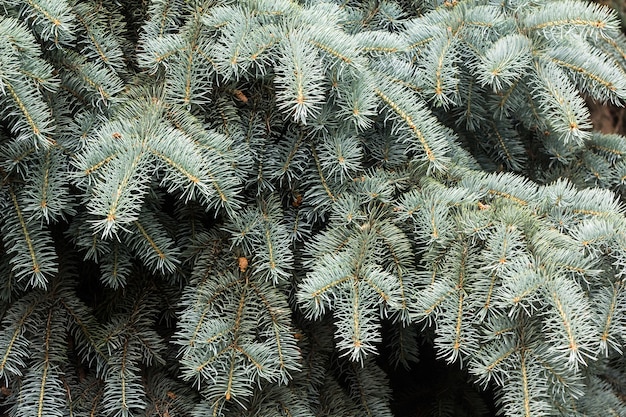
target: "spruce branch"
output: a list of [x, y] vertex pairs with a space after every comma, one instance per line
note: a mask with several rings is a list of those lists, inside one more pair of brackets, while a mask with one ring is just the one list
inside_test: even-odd
[[[52, 239], [48, 231], [43, 228], [41, 224], [25, 215], [21, 196], [10, 186], [4, 190], [7, 200], [6, 208], [8, 212], [2, 224], [3, 241], [8, 253], [12, 255], [10, 262], [15, 276], [18, 280], [27, 279], [29, 286], [45, 288], [49, 280], [57, 271], [57, 258]], [[17, 233], [8, 233], [9, 229]]]
[[33, 346], [36, 352], [33, 359], [37, 359], [37, 365], [30, 367], [21, 384], [19, 399], [16, 405], [16, 416], [36, 416], [41, 417], [45, 415], [58, 416], [63, 416], [66, 405], [66, 394], [62, 382], [61, 359], [64, 353], [64, 341], [62, 337], [62, 333], [53, 331], [58, 326], [63, 325], [62, 316], [60, 318], [59, 310], [53, 307], [44, 318], [43, 332], [40, 336], [40, 341]]
[[26, 329], [33, 325], [33, 314], [39, 301], [39, 294], [31, 293], [28, 297], [23, 297], [17, 302], [5, 314], [2, 321], [2, 326], [3, 330], [2, 335], [3, 340], [0, 361], [0, 375], [6, 382], [10, 377], [22, 375], [28, 359], [30, 359], [32, 353], [29, 348], [30, 343], [26, 333]]
[[282, 43], [283, 47], [281, 52], [282, 58], [275, 69], [276, 73], [275, 82], [278, 90], [276, 95], [279, 108], [287, 112], [297, 121], [306, 124], [307, 120], [316, 116], [320, 110], [325, 94], [325, 78], [322, 70], [316, 58], [313, 47], [308, 44], [301, 34], [295, 33], [288, 36], [286, 41]]
[[68, 44], [74, 40], [73, 32], [75, 23], [74, 19], [75, 17], [67, 1], [37, 0], [27, 0], [24, 2], [14, 1], [13, 0], [6, 2], [14, 6], [21, 6], [20, 14], [27, 19], [32, 19], [34, 27], [42, 39], [53, 42], [55, 45], [64, 44]]
[[[204, 281], [197, 291], [187, 293], [182, 304], [186, 305], [180, 322], [185, 324], [177, 334], [177, 342], [181, 347], [183, 374], [186, 379], [193, 379], [199, 386], [204, 387], [203, 394], [211, 404], [215, 404], [220, 409], [231, 400], [241, 403], [252, 395], [254, 385], [262, 380], [287, 382], [291, 378], [290, 373], [299, 369], [299, 354], [290, 328], [287, 303], [285, 297], [268, 284], [259, 282], [257, 277], [250, 276], [248, 271], [236, 273], [229, 272]], [[269, 355], [273, 350], [278, 356]], [[236, 302], [228, 301], [233, 297]]]

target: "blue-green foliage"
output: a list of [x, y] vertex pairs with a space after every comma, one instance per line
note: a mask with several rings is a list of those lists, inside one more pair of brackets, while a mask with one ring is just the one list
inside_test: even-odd
[[[626, 416], [625, 389], [626, 298], [625, 137], [594, 132], [585, 99], [622, 105], [626, 102], [626, 41], [614, 11], [582, 0], [428, 1], [155, 0], [142, 2], [55, 0], [0, 1], [0, 411], [12, 416], [392, 416], [391, 382], [396, 367], [412, 368], [420, 358], [418, 343], [430, 344], [438, 358], [493, 394], [492, 407], [503, 416]], [[489, 407], [477, 402], [465, 410], [452, 395], [422, 405], [434, 415], [485, 415]]]

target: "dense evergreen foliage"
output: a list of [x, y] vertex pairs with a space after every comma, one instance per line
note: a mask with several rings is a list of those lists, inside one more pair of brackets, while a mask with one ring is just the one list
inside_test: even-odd
[[625, 137], [593, 132], [585, 99], [622, 105], [626, 100], [626, 43], [617, 14], [607, 8], [579, 0], [419, 1], [160, 0], [129, 2], [112, 0], [0, 0], [0, 407], [9, 416], [401, 416], [626, 416], [626, 298]]

